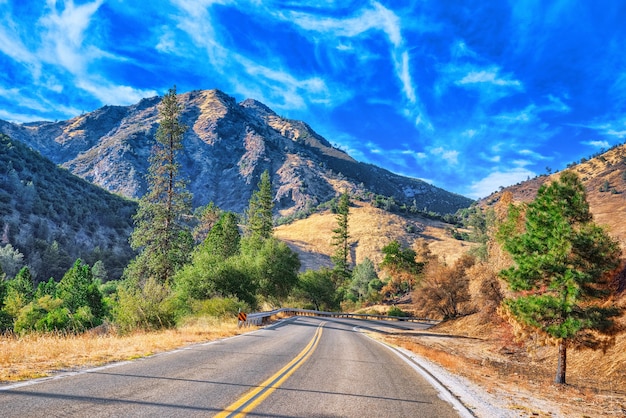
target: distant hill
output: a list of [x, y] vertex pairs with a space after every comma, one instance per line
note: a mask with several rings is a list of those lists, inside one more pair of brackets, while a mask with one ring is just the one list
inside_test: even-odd
[[[358, 162], [341, 150], [334, 147], [304, 122], [283, 118], [260, 102], [249, 99], [239, 103], [217, 89], [179, 94], [183, 109], [181, 119], [189, 128], [184, 137], [184, 150], [180, 159], [183, 173], [188, 177], [195, 207], [213, 202], [224, 210], [242, 212], [258, 182], [261, 173], [268, 169], [274, 187], [277, 208], [282, 216], [292, 216], [298, 212], [307, 211], [345, 191], [372, 200], [376, 195], [393, 198], [395, 203], [412, 207], [420, 211], [450, 214], [471, 204], [472, 200], [436, 187], [417, 179], [400, 176], [378, 167]], [[146, 191], [145, 174], [158, 123], [158, 108], [161, 98], [155, 96], [131, 106], [107, 106], [66, 121], [19, 124], [0, 121], [0, 131], [26, 144], [73, 173], [112, 192], [131, 198], [140, 197]]]
[[[626, 202], [626, 144], [622, 144], [592, 158], [584, 158], [579, 162], [570, 165], [568, 169], [578, 174], [585, 187], [588, 201], [596, 223], [608, 227], [609, 233], [620, 240], [622, 247], [626, 249]], [[528, 202], [534, 199], [539, 188], [544, 182], [551, 181], [559, 176], [560, 172], [552, 174], [540, 176], [503, 189], [479, 201], [479, 205], [490, 206], [496, 203], [505, 191], [511, 192], [515, 201], [521, 201]]]
[[78, 257], [91, 264], [98, 260], [103, 260], [109, 279], [119, 278], [125, 266], [134, 255], [127, 241], [133, 227], [132, 216], [136, 210], [136, 203], [111, 193], [80, 178], [61, 168], [20, 142], [0, 133], [0, 246], [12, 245], [24, 255], [24, 264], [28, 265], [38, 281], [54, 277], [58, 281]]

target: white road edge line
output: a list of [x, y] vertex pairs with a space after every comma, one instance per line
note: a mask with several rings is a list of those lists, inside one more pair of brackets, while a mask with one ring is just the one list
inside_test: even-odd
[[448, 388], [439, 380], [426, 369], [417, 362], [415, 354], [409, 351], [399, 347], [395, 347], [373, 338], [362, 332], [359, 327], [352, 328], [363, 335], [387, 348], [399, 357], [418, 373], [430, 384], [438, 391], [440, 399], [445, 401], [452, 405], [453, 408], [459, 412], [460, 417], [467, 418], [476, 418], [475, 414]]

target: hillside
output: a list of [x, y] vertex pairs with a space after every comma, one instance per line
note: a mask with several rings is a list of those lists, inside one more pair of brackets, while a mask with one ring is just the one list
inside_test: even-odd
[[133, 255], [128, 243], [128, 237], [133, 228], [132, 217], [136, 210], [136, 203], [112, 194], [73, 175], [30, 149], [25, 145], [0, 133], [0, 247], [10, 244], [24, 255], [24, 262], [39, 281], [53, 277], [59, 280], [78, 257], [91, 264], [98, 260], [103, 261], [111, 279], [120, 277], [123, 269]]
[[[189, 187], [194, 196], [194, 207], [213, 202], [223, 209], [241, 213], [257, 185], [261, 173], [268, 169], [274, 187], [277, 206], [281, 216], [292, 216], [299, 212], [307, 211], [347, 190], [353, 194], [372, 198], [376, 195], [391, 197], [397, 202], [424, 212], [451, 213], [472, 203], [470, 199], [438, 188], [420, 180], [397, 175], [378, 167], [358, 162], [343, 151], [333, 146], [304, 122], [283, 118], [258, 101], [248, 99], [239, 103], [219, 90], [190, 91], [178, 96], [182, 107], [181, 121], [189, 127], [183, 140], [184, 150], [180, 158], [183, 173], [189, 180]], [[77, 175], [112, 192], [131, 198], [140, 197], [146, 191], [145, 174], [158, 123], [158, 108], [161, 98], [155, 96], [131, 106], [107, 106], [66, 121], [17, 124], [0, 121], [0, 131], [26, 144], [46, 157]]]
[[[626, 217], [626, 143], [589, 159], [583, 158], [580, 163], [572, 164], [568, 169], [578, 174], [585, 187], [588, 201], [596, 223], [606, 226], [610, 234], [619, 240], [623, 248], [626, 249], [626, 225], [623, 221]], [[479, 204], [485, 207], [494, 205], [500, 198], [504, 192], [511, 192], [514, 200], [528, 202], [534, 199], [539, 188], [543, 183], [558, 177], [561, 173], [555, 173], [548, 176], [544, 175], [503, 189], [481, 200]]]
[[[432, 252], [452, 262], [475, 244], [454, 240], [446, 230], [449, 225], [443, 222], [433, 220], [416, 215], [403, 215], [391, 213], [373, 206], [369, 203], [356, 201], [350, 209], [349, 220], [349, 229], [351, 248], [351, 261], [355, 264], [361, 263], [367, 256], [377, 266], [382, 260], [382, 248], [394, 240], [399, 241], [403, 246], [412, 247], [421, 240], [427, 241]], [[317, 269], [324, 266], [331, 267], [330, 257], [335, 251], [331, 244], [332, 230], [337, 227], [337, 221], [334, 214], [329, 211], [324, 211], [286, 225], [275, 228], [275, 236], [286, 242], [299, 254], [302, 264], [302, 269]]]

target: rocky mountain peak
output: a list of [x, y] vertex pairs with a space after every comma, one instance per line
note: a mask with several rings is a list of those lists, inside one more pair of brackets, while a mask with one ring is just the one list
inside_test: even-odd
[[[182, 108], [181, 119], [189, 128], [185, 134], [180, 160], [183, 174], [188, 178], [195, 206], [203, 205], [212, 201], [223, 209], [242, 212], [257, 184], [261, 173], [266, 170], [270, 171], [278, 209], [285, 216], [327, 201], [345, 190], [356, 194], [392, 197], [400, 204], [415, 205], [421, 210], [448, 213], [469, 205], [472, 200], [439, 189], [420, 180], [403, 177], [371, 165], [359, 163], [318, 134], [305, 122], [283, 118], [261, 102], [251, 99], [239, 103], [232, 97], [218, 90], [196, 90], [178, 95]], [[0, 131], [28, 145], [56, 163], [62, 165], [75, 174], [116, 193], [136, 199], [146, 191], [145, 175], [158, 124], [158, 106], [162, 98], [146, 98], [132, 106], [108, 106], [66, 121], [56, 122], [39, 122], [22, 125], [0, 121]]]

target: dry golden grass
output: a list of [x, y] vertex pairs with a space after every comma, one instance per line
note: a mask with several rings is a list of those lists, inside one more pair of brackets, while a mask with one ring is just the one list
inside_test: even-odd
[[[404, 216], [390, 213], [374, 207], [367, 203], [356, 201], [350, 209], [349, 228], [352, 262], [359, 264], [367, 257], [377, 265], [381, 262], [383, 256], [381, 249], [395, 239], [405, 246], [413, 246], [417, 240], [422, 239], [428, 241], [431, 252], [445, 258], [446, 262], [452, 263], [461, 255], [470, 249], [473, 244], [453, 239], [445, 230], [446, 224], [418, 216]], [[316, 213], [305, 219], [296, 221], [290, 224], [280, 226], [275, 229], [275, 236], [284, 241], [299, 254], [304, 269], [318, 269], [324, 266], [331, 267], [330, 255], [336, 250], [331, 244], [332, 230], [337, 227], [336, 216], [329, 211], [322, 213]], [[414, 228], [414, 233], [406, 231], [409, 226]]]
[[96, 366], [112, 362], [139, 358], [190, 344], [213, 340], [248, 332], [251, 328], [239, 329], [236, 320], [220, 321], [209, 318], [197, 318], [176, 329], [153, 332], [138, 332], [121, 336], [112, 331], [103, 335], [87, 334], [74, 336], [47, 334], [30, 334], [22, 337], [12, 336], [0, 336], [0, 381], [14, 381], [47, 376], [56, 371]]
[[556, 348], [535, 346], [531, 343], [523, 346], [514, 342], [509, 326], [498, 319], [486, 323], [479, 313], [453, 321], [443, 323], [427, 331], [408, 335], [398, 334], [383, 338], [388, 342], [408, 349], [441, 365], [453, 373], [466, 377], [500, 398], [508, 400], [509, 408], [520, 412], [521, 416], [553, 416], [604, 417], [623, 416], [626, 405], [626, 335], [618, 335], [615, 346], [606, 353], [568, 350], [567, 375], [568, 385], [553, 385], [557, 355]]

